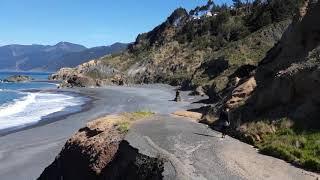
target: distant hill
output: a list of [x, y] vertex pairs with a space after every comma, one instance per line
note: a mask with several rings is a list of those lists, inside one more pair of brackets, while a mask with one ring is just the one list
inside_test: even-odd
[[48, 45], [20, 45], [14, 44], [0, 47], [0, 70], [19, 71], [54, 71], [60, 68], [65, 66], [72, 67], [82, 63], [86, 60], [89, 60], [93, 58], [98, 58], [108, 54], [117, 53], [127, 48], [127, 44], [117, 43], [110, 46], [106, 46], [91, 48], [89, 49], [84, 46], [67, 42], [61, 42], [57, 44], [52, 46]]
[[109, 46], [103, 46], [95, 47], [78, 52], [70, 53], [63, 55], [59, 61], [59, 67], [73, 67], [88, 61], [89, 60], [99, 58], [106, 55], [111, 54], [119, 53], [124, 50], [128, 47], [128, 44], [122, 43], [116, 43]]

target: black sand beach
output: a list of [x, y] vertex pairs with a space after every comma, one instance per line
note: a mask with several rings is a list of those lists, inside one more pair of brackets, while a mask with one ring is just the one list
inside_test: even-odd
[[107, 114], [141, 110], [148, 110], [159, 113], [166, 113], [173, 112], [180, 109], [185, 109], [182, 108], [191, 104], [187, 102], [177, 103], [171, 101], [174, 97], [174, 88], [160, 85], [151, 87], [117, 87], [95, 88], [72, 89], [67, 91], [78, 93], [93, 99], [81, 112], [66, 116], [62, 116], [61, 119], [53, 121], [49, 123], [42, 124], [40, 123], [29, 128], [0, 137], [0, 176], [2, 180], [35, 179], [40, 175], [44, 168], [48, 166], [59, 152], [68, 138], [89, 121]]

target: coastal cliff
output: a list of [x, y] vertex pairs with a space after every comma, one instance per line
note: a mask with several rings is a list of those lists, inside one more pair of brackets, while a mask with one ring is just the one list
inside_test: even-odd
[[223, 108], [229, 108], [229, 116], [233, 130], [232, 134], [240, 138], [257, 146], [263, 153], [284, 159], [299, 166], [319, 172], [320, 170], [320, 164], [319, 153], [320, 147], [318, 143], [320, 125], [318, 120], [319, 116], [319, 91], [317, 90], [319, 86], [319, 69], [320, 25], [317, 19], [320, 15], [320, 2], [314, 1], [305, 1], [305, 3], [295, 17], [292, 23], [283, 35], [280, 41], [270, 50], [266, 56], [259, 64], [257, 68], [251, 75], [237, 83], [237, 85], [233, 86], [220, 102], [222, 106], [215, 106], [209, 111], [213, 117], [218, 117]]
[[[116, 55], [111, 55], [84, 64], [72, 69], [62, 69], [51, 77], [57, 80], [64, 80], [63, 86], [102, 86], [110, 83], [120, 85], [131, 83], [166, 83], [186, 89], [195, 90], [194, 94], [205, 94], [209, 96], [209, 106], [201, 109], [203, 113], [202, 122], [206, 123], [215, 128], [219, 129], [221, 124], [220, 114], [229, 109], [228, 118], [231, 122], [231, 135], [257, 146], [263, 153], [281, 158], [302, 167], [315, 171], [320, 171], [320, 147], [318, 142], [320, 125], [318, 121], [319, 113], [319, 65], [320, 25], [317, 19], [320, 15], [320, 2], [305, 0], [289, 1], [284, 0], [263, 2], [244, 6], [248, 9], [252, 8], [250, 12], [238, 10], [213, 8], [210, 0], [202, 9], [207, 12], [210, 8], [216, 15], [205, 15], [198, 17], [199, 9], [189, 12], [179, 7], [166, 21], [151, 31], [138, 36], [135, 43], [129, 46], [126, 52]], [[285, 9], [288, 14], [281, 14]]]
[[131, 122], [137, 120], [153, 115], [146, 112], [137, 112], [135, 113], [127, 113], [120, 115], [113, 115], [98, 119], [87, 124], [86, 127], [82, 128], [66, 142], [65, 146], [52, 164], [46, 168], [38, 179], [50, 180], [71, 179], [85, 180], [90, 179], [137, 179], [142, 180], [153, 179], [155, 180], [162, 179], [163, 163], [160, 159], [149, 157], [139, 153], [137, 149], [133, 148], [124, 138], [125, 135]]
[[314, 128], [319, 128], [318, 124], [316, 120], [319, 116], [317, 108], [316, 101], [320, 95], [316, 89], [319, 85], [318, 80], [319, 52], [320, 38], [319, 34], [320, 30], [320, 25], [315, 19], [320, 15], [320, 3], [306, 1], [305, 6], [301, 8], [300, 13], [295, 18], [295, 20], [288, 28], [277, 45], [269, 51], [265, 58], [260, 62], [256, 70], [247, 78], [243, 79], [234, 86], [223, 102], [224, 107], [247, 114], [234, 117], [238, 122], [234, 125], [236, 126], [242, 123], [241, 121], [250, 121], [260, 115], [267, 118], [268, 114], [274, 118], [287, 117], [296, 120], [301, 119], [306, 128], [309, 123]]
[[[62, 69], [55, 74], [52, 78], [66, 81], [63, 86], [69, 86], [78, 85], [72, 83], [78, 75], [80, 80], [84, 76], [98, 82], [98, 86], [113, 83], [118, 85], [128, 83], [138, 84], [145, 83], [164, 83], [182, 87], [186, 89], [195, 89], [201, 85], [211, 98], [224, 90], [233, 79], [231, 77], [238, 75], [239, 71], [255, 68], [268, 51], [276, 44], [291, 22], [290, 17], [284, 15], [261, 26], [254, 25], [249, 19], [256, 15], [254, 12], [250, 13], [245, 12], [235, 13], [232, 9], [218, 6], [209, 1], [207, 5], [188, 12], [184, 8], [179, 8], [170, 15], [167, 20], [149, 32], [140, 34], [134, 43], [129, 46], [128, 50], [120, 54], [110, 55], [95, 60], [94, 63], [85, 63], [69, 71]], [[261, 5], [265, 9], [272, 8]]]

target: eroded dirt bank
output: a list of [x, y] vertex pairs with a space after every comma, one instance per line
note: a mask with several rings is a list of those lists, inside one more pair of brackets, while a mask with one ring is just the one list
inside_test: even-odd
[[95, 179], [155, 179], [153, 180], [162, 179], [163, 163], [160, 159], [149, 157], [139, 153], [137, 149], [131, 146], [124, 138], [131, 122], [152, 115], [149, 113], [142, 112], [130, 113], [114, 116], [108, 116], [88, 123], [86, 127], [82, 128], [68, 140], [64, 147], [53, 163], [47, 167], [38, 179], [43, 180], [78, 179], [78, 180]]

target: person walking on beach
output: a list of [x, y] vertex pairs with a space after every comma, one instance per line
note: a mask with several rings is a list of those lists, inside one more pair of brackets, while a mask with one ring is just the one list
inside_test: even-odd
[[176, 94], [174, 101], [179, 102], [183, 99], [181, 99], [180, 91], [178, 90], [177, 89]]
[[222, 138], [226, 138], [225, 137], [230, 126], [229, 113], [229, 109], [227, 108], [221, 112], [220, 116], [220, 120], [222, 120], [222, 124], [223, 122], [221, 131], [222, 133]]

